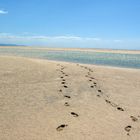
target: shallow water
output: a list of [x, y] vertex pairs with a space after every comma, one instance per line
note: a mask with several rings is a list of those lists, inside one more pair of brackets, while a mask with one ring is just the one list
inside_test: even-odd
[[31, 49], [7, 48], [0, 48], [0, 55], [14, 55], [30, 57], [40, 58], [54, 60], [72, 62], [79, 63], [92, 64], [103, 65], [119, 67], [134, 68], [140, 69], [140, 54], [124, 54], [114, 53], [96, 52], [91, 52], [73, 51], [52, 51], [37, 49]]

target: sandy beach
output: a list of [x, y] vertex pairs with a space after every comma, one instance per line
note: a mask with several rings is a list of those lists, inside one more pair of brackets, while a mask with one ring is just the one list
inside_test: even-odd
[[138, 69], [117, 68], [91, 65], [52, 61], [12, 56], [0, 56], [0, 140], [140, 140], [140, 70]]

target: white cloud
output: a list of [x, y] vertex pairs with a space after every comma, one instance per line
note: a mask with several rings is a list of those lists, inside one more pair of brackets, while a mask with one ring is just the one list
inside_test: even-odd
[[49, 36], [29, 35], [31, 34], [23, 35], [24, 34], [19, 35], [15, 35], [8, 33], [0, 33], [0, 43], [8, 43], [28, 45], [43, 46], [61, 47], [70, 47], [93, 48], [106, 48], [123, 49], [140, 49], [140, 39], [128, 39], [123, 40], [117, 39], [105, 39], [93, 37], [89, 37], [71, 36], [65, 35], [67, 36]]
[[0, 14], [8, 14], [8, 11], [2, 10], [0, 10]]
[[57, 41], [61, 41], [59, 40], [64, 41], [101, 41], [101, 39], [99, 38], [93, 38], [95, 37], [91, 38], [87, 37], [73, 36], [67, 36], [69, 35], [63, 36], [46, 36], [38, 35], [40, 36], [36, 35], [31, 35], [31, 36], [27, 34], [26, 36], [26, 34], [18, 35], [14, 35], [10, 33], [0, 33], [0, 38], [13, 38], [18, 39], [16, 38], [25, 39], [32, 39], [32, 40], [36, 39], [41, 40], [47, 40], [45, 41], [50, 40], [55, 41], [53, 40]]
[[98, 38], [92, 38], [86, 37], [85, 40], [90, 41], [94, 41], [92, 40], [96, 41], [100, 41], [102, 39]]

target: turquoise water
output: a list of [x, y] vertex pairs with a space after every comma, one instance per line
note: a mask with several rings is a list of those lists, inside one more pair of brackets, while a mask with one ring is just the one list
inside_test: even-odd
[[4, 48], [0, 48], [0, 54], [3, 55], [15, 55], [22, 56], [39, 58], [52, 60], [63, 61], [79, 63], [92, 64], [103, 65], [119, 67], [134, 68], [140, 69], [140, 54], [125, 54], [111, 53], [95, 52], [91, 52], [73, 51], [52, 51], [37, 49], [22, 49]]

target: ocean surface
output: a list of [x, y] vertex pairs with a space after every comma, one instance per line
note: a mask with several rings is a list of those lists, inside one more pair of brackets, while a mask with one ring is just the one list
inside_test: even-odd
[[133, 68], [140, 69], [140, 54], [130, 54], [114, 53], [98, 52], [94, 52], [70, 51], [59, 51], [39, 49], [32, 49], [6, 48], [0, 48], [0, 55], [12, 55], [28, 57], [45, 59], [61, 61], [72, 62], [77, 63], [92, 64], [108, 66], [120, 67], [129, 68]]

